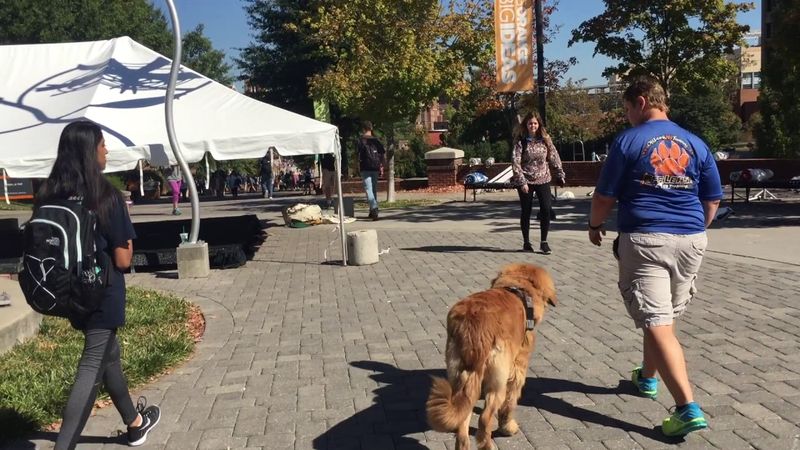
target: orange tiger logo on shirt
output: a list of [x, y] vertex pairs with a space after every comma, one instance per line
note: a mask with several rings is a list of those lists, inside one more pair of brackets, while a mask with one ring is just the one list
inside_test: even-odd
[[651, 155], [650, 162], [655, 170], [655, 176], [684, 176], [691, 159], [690, 155], [674, 141], [661, 141]]

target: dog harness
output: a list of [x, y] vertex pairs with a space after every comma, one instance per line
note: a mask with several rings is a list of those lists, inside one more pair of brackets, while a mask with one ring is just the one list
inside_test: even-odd
[[516, 295], [523, 303], [525, 311], [526, 318], [525, 329], [527, 331], [534, 330], [534, 315], [532, 299], [530, 297], [525, 291], [517, 287], [507, 286], [503, 288]]

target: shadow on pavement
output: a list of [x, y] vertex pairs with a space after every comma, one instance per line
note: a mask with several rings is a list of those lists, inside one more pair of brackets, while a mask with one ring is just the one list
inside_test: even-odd
[[[40, 431], [27, 436], [27, 438], [18, 440], [11, 442], [6, 446], [0, 444], [0, 449], [15, 450], [32, 450], [40, 448], [37, 442], [44, 441], [52, 442], [54, 444], [59, 434], [55, 432], [50, 432]], [[111, 444], [122, 447], [128, 447], [126, 435], [121, 433], [116, 436], [89, 436], [83, 435], [79, 438], [77, 443], [79, 448], [85, 445], [91, 444], [102, 447], [107, 444]]]
[[577, 406], [575, 406], [564, 400], [546, 395], [547, 393], [572, 392], [587, 394], [606, 394], [610, 395], [623, 394], [633, 394], [633, 385], [627, 380], [620, 380], [618, 386], [612, 388], [588, 385], [578, 382], [560, 379], [528, 377], [517, 405], [522, 406], [529, 406], [558, 415], [582, 421], [619, 429], [629, 433], [636, 433], [653, 440], [670, 444], [675, 444], [683, 441], [683, 438], [670, 438], [663, 435], [660, 430], [660, 426], [649, 428], [638, 425]]
[[405, 248], [401, 248], [401, 250], [426, 252], [447, 253], [479, 252], [493, 252], [516, 253], [522, 253], [522, 249], [506, 249], [493, 247], [477, 246], [442, 245], [438, 246], [429, 246]]
[[425, 406], [431, 383], [431, 376], [446, 377], [444, 369], [412, 370], [398, 369], [390, 364], [372, 361], [357, 361], [350, 363], [353, 367], [372, 372], [368, 377], [379, 385], [373, 392], [375, 396], [373, 404], [335, 425], [313, 440], [313, 448], [320, 450], [396, 448], [409, 449], [427, 449], [418, 439], [409, 435], [422, 433], [429, 430], [425, 416]]
[[[430, 429], [426, 422], [425, 403], [430, 390], [431, 376], [447, 377], [444, 369], [403, 370], [386, 363], [370, 361], [358, 361], [350, 363], [353, 367], [371, 372], [368, 377], [379, 385], [373, 392], [375, 396], [373, 404], [338, 423], [313, 440], [313, 448], [318, 450], [378, 448], [427, 449], [419, 440], [424, 438], [422, 434]], [[614, 395], [633, 392], [633, 386], [626, 380], [621, 380], [618, 386], [611, 388], [587, 385], [579, 382], [558, 379], [529, 377], [524, 388], [518, 404], [582, 421], [619, 429], [629, 433], [636, 433], [653, 440], [669, 444], [681, 443], [683, 438], [666, 438], [660, 431], [660, 427], [648, 428], [573, 405], [564, 400], [545, 395], [549, 393], [569, 392]], [[474, 429], [470, 427], [470, 433], [474, 434]]]

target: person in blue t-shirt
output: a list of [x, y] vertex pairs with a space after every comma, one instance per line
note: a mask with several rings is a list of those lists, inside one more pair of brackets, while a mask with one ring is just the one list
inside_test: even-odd
[[674, 320], [684, 312], [696, 291], [695, 283], [707, 242], [706, 229], [713, 220], [723, 194], [715, 161], [707, 145], [698, 137], [669, 120], [664, 90], [656, 81], [641, 78], [630, 85], [623, 94], [626, 115], [633, 128], [623, 131], [615, 138], [595, 189], [588, 226], [589, 241], [599, 246], [605, 233], [604, 222], [618, 201], [618, 235], [614, 248], [619, 264], [619, 286], [625, 305], [637, 328], [643, 328], [643, 363], [632, 371], [632, 380], [641, 395], [655, 399], [658, 386], [656, 375], [660, 374], [676, 403], [675, 412], [662, 423], [662, 432], [669, 436], [677, 436], [708, 427], [703, 412], [694, 401], [682, 348], [675, 334]]

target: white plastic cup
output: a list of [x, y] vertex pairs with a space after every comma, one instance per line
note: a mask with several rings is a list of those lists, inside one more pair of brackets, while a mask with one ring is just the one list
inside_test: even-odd
[[188, 233], [184, 232], [179, 234], [180, 235], [181, 243], [185, 243], [188, 242]]

